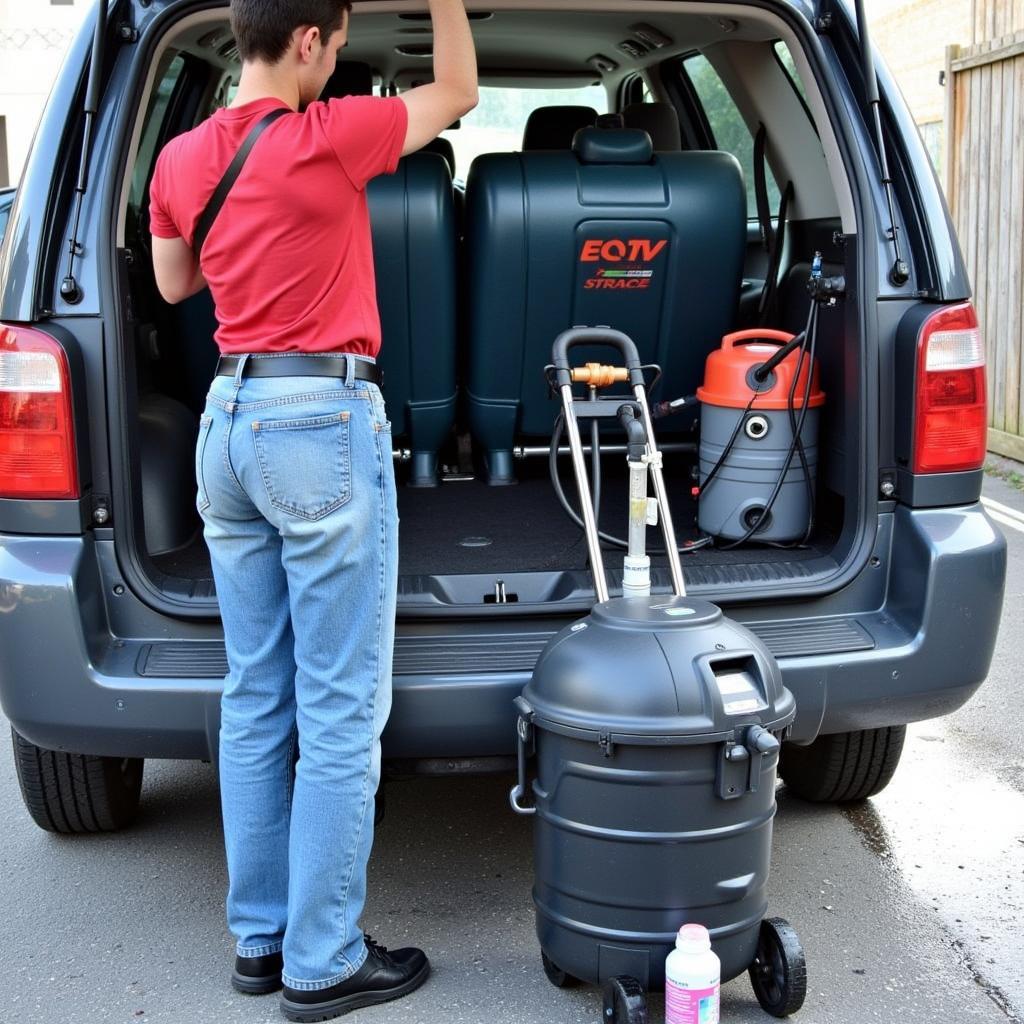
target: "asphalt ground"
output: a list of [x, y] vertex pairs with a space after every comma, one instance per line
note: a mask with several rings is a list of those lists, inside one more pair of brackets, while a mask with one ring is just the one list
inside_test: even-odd
[[[1010, 569], [1000, 640], [989, 680], [970, 703], [952, 717], [911, 726], [901, 768], [886, 792], [853, 810], [806, 805], [779, 790], [769, 911], [790, 919], [805, 945], [809, 974], [808, 1001], [794, 1020], [815, 1024], [865, 1022], [999, 1022], [1024, 1019], [1024, 754], [1020, 646], [1024, 629], [1024, 493], [990, 476], [984, 489], [1010, 545]], [[228, 986], [234, 944], [223, 919], [226, 884], [217, 784], [210, 764], [148, 761], [141, 814], [135, 826], [119, 835], [60, 837], [38, 830], [22, 806], [9, 744], [0, 739], [0, 910], [0, 1024], [242, 1024], [282, 1021], [275, 996], [241, 997]], [[531, 901], [531, 824], [507, 808], [508, 777], [400, 780], [388, 783], [388, 809], [373, 852], [364, 928], [391, 948], [415, 942], [429, 951], [434, 973], [422, 990], [399, 1002], [361, 1011], [346, 1019], [373, 1024], [597, 1024], [601, 1017], [600, 994], [592, 987], [556, 991], [542, 972]], [[740, 1024], [766, 1023], [745, 975], [723, 987], [722, 1021]], [[651, 1021], [663, 1020], [662, 1000], [653, 997]]]

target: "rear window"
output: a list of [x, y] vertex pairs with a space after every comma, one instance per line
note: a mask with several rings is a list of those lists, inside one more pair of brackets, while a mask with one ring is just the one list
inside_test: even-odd
[[140, 141], [130, 192], [129, 205], [138, 212], [147, 199], [148, 175], [156, 159], [158, 143], [172, 96], [184, 66], [184, 58], [178, 54], [171, 61], [152, 96], [146, 118], [142, 137]]
[[806, 108], [808, 106], [806, 90], [797, 71], [792, 53], [784, 42], [780, 40], [775, 43], [773, 49], [780, 64], [786, 73], [792, 85], [800, 96]]
[[446, 130], [441, 136], [452, 142], [456, 160], [456, 177], [464, 181], [474, 157], [484, 153], [517, 151], [521, 149], [524, 128], [531, 112], [539, 107], [559, 105], [580, 105], [593, 107], [599, 113], [608, 113], [608, 98], [604, 87], [596, 85], [569, 89], [562, 88], [548, 89], [493, 87], [483, 86], [479, 88], [479, 105], [461, 120], [460, 128]]
[[[683, 60], [683, 65], [703, 110], [714, 138], [717, 149], [731, 153], [737, 158], [742, 168], [746, 184], [748, 217], [756, 220], [757, 211], [754, 181], [754, 137], [714, 68], [702, 54], [696, 54]], [[780, 200], [780, 194], [769, 166], [766, 176], [770, 209], [777, 210]]]

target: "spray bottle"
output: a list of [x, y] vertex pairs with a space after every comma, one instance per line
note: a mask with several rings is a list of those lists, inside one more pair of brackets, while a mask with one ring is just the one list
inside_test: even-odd
[[676, 947], [667, 957], [665, 967], [665, 1000], [666, 1024], [719, 1024], [720, 1004], [720, 961], [711, 948], [710, 936], [705, 926], [691, 923], [682, 926], [677, 934]]

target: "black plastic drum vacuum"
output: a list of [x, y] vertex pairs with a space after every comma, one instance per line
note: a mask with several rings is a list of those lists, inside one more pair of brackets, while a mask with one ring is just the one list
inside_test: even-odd
[[[783, 685], [777, 663], [758, 638], [709, 602], [687, 599], [637, 351], [629, 337], [605, 328], [581, 328], [561, 334], [554, 346], [554, 372], [562, 398], [598, 601], [587, 617], [565, 628], [550, 641], [517, 705], [519, 780], [510, 797], [515, 811], [534, 816], [536, 926], [547, 977], [560, 987], [577, 979], [603, 985], [606, 1023], [639, 1024], [647, 1020], [645, 992], [664, 986], [664, 963], [682, 923], [695, 922], [707, 926], [726, 981], [749, 969], [757, 1000], [770, 1013], [783, 1018], [802, 1006], [806, 985], [803, 951], [791, 927], [780, 918], [765, 919], [777, 764], [781, 740], [795, 715], [794, 698]], [[643, 479], [643, 493], [631, 485], [631, 541], [642, 537], [651, 510], [645, 494], [648, 473], [653, 481], [675, 592], [653, 597], [634, 569], [646, 556], [631, 543], [634, 570], [629, 597], [609, 598], [576, 415], [602, 415], [617, 416], [628, 429], [631, 484]], [[628, 372], [568, 367], [568, 348], [583, 343], [613, 344], [621, 350]], [[627, 378], [633, 395], [577, 400], [572, 382]], [[527, 756], [537, 754], [531, 805], [525, 804]]]

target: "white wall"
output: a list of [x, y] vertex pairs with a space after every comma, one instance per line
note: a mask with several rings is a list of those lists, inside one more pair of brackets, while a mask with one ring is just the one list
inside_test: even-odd
[[882, 53], [904, 96], [941, 178], [944, 166], [944, 140], [945, 88], [938, 80], [945, 67], [945, 54], [947, 45], [969, 43], [971, 38], [971, 16], [974, 0], [865, 0], [873, 42]]
[[54, 3], [50, 0], [0, 0], [0, 113], [6, 125], [9, 182], [4, 180], [4, 168], [0, 165], [0, 185], [17, 184], [40, 116], [69, 44], [89, 8], [95, 0], [74, 0], [70, 3]]

